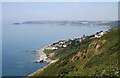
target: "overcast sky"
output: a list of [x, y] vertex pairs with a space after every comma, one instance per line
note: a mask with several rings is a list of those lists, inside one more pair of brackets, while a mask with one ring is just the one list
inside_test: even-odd
[[20, 22], [32, 20], [94, 20], [117, 20], [118, 16], [118, 3], [116, 2], [46, 2], [48, 3], [42, 2], [6, 2], [2, 4], [3, 20], [3, 21], [10, 22]]

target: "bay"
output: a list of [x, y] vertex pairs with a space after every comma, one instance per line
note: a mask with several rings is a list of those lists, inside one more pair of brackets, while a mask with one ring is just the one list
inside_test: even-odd
[[42, 48], [47, 45], [57, 41], [60, 40], [72, 38], [84, 35], [89, 35], [94, 34], [98, 31], [105, 31], [109, 28], [107, 28], [103, 26], [98, 26], [80, 25], [76, 26], [70, 25], [49, 25], [31, 24], [24, 24], [18, 25], [8, 24], [4, 24], [2, 30], [2, 75], [5, 76], [24, 76], [28, 75], [46, 65], [48, 64], [46, 63], [34, 63], [35, 59], [36, 59], [37, 53], [31, 51], [36, 50]]

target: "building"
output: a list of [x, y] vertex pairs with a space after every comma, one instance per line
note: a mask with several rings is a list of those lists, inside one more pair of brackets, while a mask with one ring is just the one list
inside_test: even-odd
[[56, 47], [52, 47], [52, 51], [53, 50], [59, 49]]
[[99, 38], [103, 36], [104, 34], [104, 32], [103, 31], [99, 31], [101, 32], [97, 32], [95, 35], [95, 38]]
[[68, 46], [67, 45], [63, 45], [64, 48]]

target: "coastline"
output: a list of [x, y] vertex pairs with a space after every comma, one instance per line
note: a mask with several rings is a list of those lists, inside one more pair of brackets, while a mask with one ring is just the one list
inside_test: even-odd
[[44, 71], [44, 69], [48, 67], [51, 63], [49, 63], [49, 64], [43, 67], [32, 73], [27, 76], [34, 76], [34, 75], [39, 73], [43, 71]]
[[[48, 46], [51, 46], [51, 44], [47, 46], [44, 47], [38, 50], [36, 50], [36, 52], [39, 52], [39, 56], [40, 56], [39, 60], [44, 60], [42, 62], [48, 62], [49, 64], [45, 66], [44, 66], [31, 74], [29, 74], [28, 76], [34, 76], [35, 74], [37, 74], [45, 70], [44, 69], [46, 69], [47, 67], [53, 63], [57, 62], [60, 59], [52, 60], [49, 57], [47, 57], [47, 55], [44, 53], [44, 51]], [[91, 37], [89, 36], [91, 40], [92, 38], [101, 38], [103, 35], [106, 34], [106, 31], [104, 31], [104, 32], [102, 31], [102, 32], [101, 31], [96, 33], [96, 34], [93, 34]], [[80, 39], [79, 42], [82, 42], [82, 40], [86, 39], [86, 37], [82, 36], [71, 38], [71, 40]], [[50, 60], [47, 61], [47, 59], [49, 58]], [[40, 61], [36, 63], [40, 63]], [[64, 41], [67, 41], [67, 40], [64, 40]], [[44, 57], [46, 58], [44, 59]], [[93, 35], [95, 35], [93, 36]], [[58, 41], [59, 42], [59, 41]], [[59, 43], [58, 44], [59, 44]], [[67, 47], [67, 46], [66, 47]], [[65, 47], [64, 47], [65, 48]]]
[[[44, 59], [40, 57], [42, 56], [46, 56], [46, 53], [45, 55], [44, 50], [46, 46], [38, 50], [35, 51], [40, 53], [39, 54], [38, 57], [40, 58], [37, 60], [41, 60]], [[44, 69], [48, 67], [51, 63], [49, 63], [49, 64], [44, 66], [36, 71], [28, 75], [29, 76], [33, 76], [39, 72], [43, 71]]]
[[[95, 63], [96, 63], [97, 66], [99, 61], [96, 61], [96, 57], [97, 57], [97, 60], [99, 60], [99, 58], [101, 58], [106, 56], [106, 53], [103, 54], [102, 57], [101, 56], [99, 56], [99, 58], [97, 56], [94, 56], [94, 59], [90, 59], [93, 58], [93, 54], [92, 53], [94, 53], [94, 55], [96, 55], [96, 52], [99, 52], [99, 53], [97, 53], [97, 55], [101, 55], [101, 50], [103, 50], [102, 53], [104, 52], [104, 48], [106, 45], [105, 46], [102, 46], [103, 45], [106, 43], [106, 41], [111, 42], [112, 40], [111, 38], [113, 37], [114, 41], [117, 38], [117, 36], [113, 36], [111, 38], [108, 38], [108, 36], [111, 36], [111, 34], [113, 35], [118, 32], [117, 31], [113, 31], [111, 30], [110, 32], [108, 31], [107, 33], [104, 33], [104, 34], [107, 34], [98, 40], [97, 40], [96, 39], [89, 43], [89, 44], [87, 44], [87, 48], [84, 48], [84, 47], [86, 47], [86, 45], [83, 47], [83, 48], [81, 48], [82, 50], [80, 50], [78, 51], [78, 50], [76, 50], [78, 52], [74, 54], [74, 56], [71, 57], [71, 56], [65, 59], [63, 59], [53, 65], [53, 64], [49, 64], [40, 69], [37, 71], [29, 75], [29, 76], [48, 76], [48, 75], [51, 75], [53, 73], [53, 75], [58, 75], [59, 76], [59, 72], [61, 72], [61, 71], [56, 71], [56, 70], [62, 70], [60, 69], [64, 63], [65, 64], [68, 60], [67, 59], [69, 59], [69, 63], [67, 63], [67, 65], [65, 66], [65, 70], [67, 70], [68, 69], [68, 73], [65, 72], [65, 74], [69, 75], [68, 73], [70, 72], [70, 75], [71, 75], [71, 71], [72, 73], [76, 72], [76, 70], [74, 70], [76, 68], [78, 67], [78, 63], [81, 64], [80, 66], [82, 69], [83, 65], [82, 65], [83, 62], [84, 66], [86, 66], [86, 62], [83, 61], [82, 63], [80, 63], [78, 62], [79, 61], [81, 60], [81, 57], [82, 59], [86, 59], [86, 58], [83, 57], [85, 56], [91, 52], [91, 49], [93, 49], [93, 51], [91, 54], [90, 58], [87, 58], [87, 60], [89, 60], [91, 62], [91, 61], [96, 61]], [[92, 70], [90, 69], [90, 72], [93, 72], [94, 74], [91, 74], [91, 73], [86, 73], [86, 71], [88, 71], [87, 69], [84, 69], [85, 70], [85, 75], [93, 76], [92, 75], [94, 76], [97, 75], [98, 71], [96, 71], [94, 72], [94, 70], [100, 70], [100, 72], [99, 72], [100, 74], [99, 74], [100, 76], [104, 76], [103, 71], [107, 71], [107, 70], [114, 70], [114, 71], [112, 71], [113, 72], [113, 76], [115, 75], [115, 76], [120, 76], [118, 75], [119, 72], [118, 72], [119, 69], [118, 70], [117, 63], [116, 62], [113, 63], [113, 62], [111, 63], [111, 61], [109, 61], [109, 59], [106, 58], [102, 59], [104, 61], [104, 59], [106, 59], [108, 61], [107, 63], [106, 62], [100, 65], [102, 65], [97, 67], [97, 69], [94, 69], [94, 64]], [[111, 46], [109, 48], [108, 47], [106, 52], [108, 53], [109, 56], [108, 57], [111, 57], [112, 54], [111, 55], [109, 55], [109, 52], [107, 52], [111, 48]], [[111, 72], [107, 72], [107, 74], [108, 76], [112, 76], [111, 74]], [[115, 60], [117, 60], [117, 57], [116, 56], [118, 55], [115, 53], [115, 56], [113, 56], [113, 58], [116, 58]], [[76, 66], [71, 68], [71, 66], [72, 64], [77, 64]], [[77, 60], [77, 62], [75, 60], [77, 59], [75, 58], [77, 56], [78, 58], [80, 58], [80, 59]], [[103, 68], [100, 67], [104, 65], [105, 67], [104, 70], [103, 70]], [[110, 66], [107, 67], [107, 65], [106, 64], [110, 63]], [[85, 51], [88, 51], [87, 54], [85, 54]], [[111, 64], [114, 65], [115, 64], [116, 65], [111, 67]], [[82, 72], [84, 72], [84, 71], [83, 71], [80, 69], [81, 74]], [[87, 62], [88, 65], [89, 65], [89, 62]], [[110, 41], [108, 41], [109, 39], [111, 39]], [[99, 51], [95, 51], [99, 49]], [[111, 43], [108, 44], [107, 45], [111, 44]], [[100, 50], [99, 47], [101, 47]], [[93, 45], [91, 46], [91, 44]], [[81, 51], [82, 53], [80, 53]], [[82, 57], [81, 55], [83, 55]], [[63, 62], [62, 64], [61, 62]], [[70, 68], [69, 70], [68, 68]], [[74, 70], [74, 72], [72, 72]], [[114, 45], [111, 45], [114, 46]], [[113, 52], [113, 51], [110, 51]], [[88, 68], [89, 66], [87, 67]], [[107, 37], [107, 39], [106, 38]], [[93, 46], [95, 46], [93, 47]], [[115, 47], [117, 47], [115, 46]], [[84, 53], [82, 54], [82, 53]], [[65, 60], [63, 61], [63, 60]], [[75, 61], [73, 62], [73, 61]], [[63, 71], [65, 71], [63, 70]], [[44, 72], [44, 71], [46, 71]], [[49, 72], [47, 73], [47, 72]], [[78, 74], [79, 75], [79, 73]], [[83, 74], [84, 75], [84, 73]], [[109, 74], [110, 73], [110, 75]], [[117, 40], [116, 40], [117, 41]], [[117, 44], [117, 43], [116, 43]], [[102, 46], [102, 47], [101, 46]], [[85, 60], [86, 61], [86, 60]], [[113, 60], [114, 61], [114, 60]], [[71, 61], [72, 61], [72, 62]], [[49, 66], [50, 65], [50, 66]], [[58, 66], [59, 65], [59, 66]], [[54, 67], [55, 66], [55, 67]], [[57, 66], [57, 67], [56, 66]], [[115, 67], [115, 68], [114, 68]], [[108, 69], [109, 68], [109, 69]], [[116, 69], [116, 70], [115, 69]], [[64, 74], [64, 73], [63, 73]], [[105, 73], [106, 74], [106, 73]], [[74, 75], [74, 74], [73, 74]], [[61, 75], [60, 75], [61, 76]], [[64, 76], [65, 76], [65, 75]]]
[[43, 71], [45, 71], [43, 70], [47, 68], [47, 67], [53, 63], [57, 62], [58, 60], [59, 59], [55, 60], [52, 60], [54, 61], [45, 66], [32, 73], [27, 76], [34, 76], [34, 75], [39, 73]]
[[[50, 65], [53, 63], [57, 62], [58, 60], [59, 59], [53, 60], [50, 59], [47, 65], [46, 65], [34, 72], [28, 75], [29, 76], [34, 76], [34, 75], [39, 73], [40, 72], [44, 71], [44, 69], [45, 69]], [[47, 46], [44, 47], [38, 50], [35, 51], [40, 53], [39, 56], [41, 56], [47, 57], [48, 58], [46, 54], [45, 55], [44, 50]], [[39, 59], [40, 61], [40, 59], [45, 61], [46, 62], [47, 62], [46, 59], [44, 59], [41, 57]]]

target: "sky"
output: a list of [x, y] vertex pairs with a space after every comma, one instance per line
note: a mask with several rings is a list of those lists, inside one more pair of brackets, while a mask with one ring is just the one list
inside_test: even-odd
[[120, 0], [0, 0], [3, 2], [118, 2]]
[[2, 5], [2, 20], [5, 22], [20, 22], [29, 21], [46, 20], [94, 20], [92, 21], [101, 20], [117, 20], [118, 16], [118, 3], [116, 2], [3, 2]]

